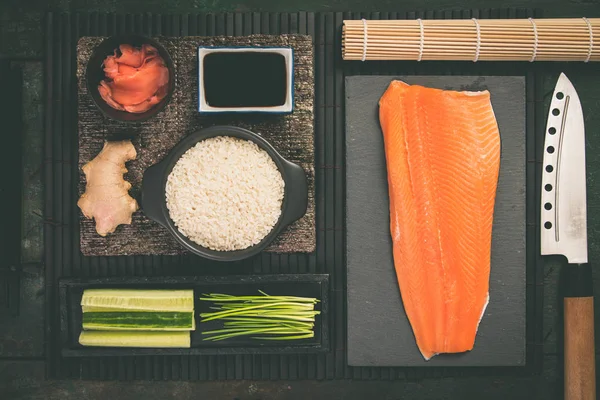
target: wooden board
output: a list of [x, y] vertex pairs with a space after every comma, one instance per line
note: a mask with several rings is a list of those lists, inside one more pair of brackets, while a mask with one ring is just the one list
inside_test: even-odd
[[[411, 76], [402, 77], [380, 76], [355, 76], [346, 78], [346, 196], [348, 317], [348, 363], [352, 366], [516, 366], [525, 364], [526, 217], [525, 208], [526, 157], [525, 152], [525, 79], [521, 77]], [[467, 353], [437, 356], [426, 362], [418, 351], [411, 328], [403, 308], [393, 264], [391, 237], [389, 231], [389, 203], [383, 139], [378, 120], [378, 101], [392, 79], [399, 79], [408, 83], [453, 90], [489, 90], [500, 130], [502, 143], [502, 155], [494, 218], [490, 288], [490, 301], [480, 325], [474, 349]]]

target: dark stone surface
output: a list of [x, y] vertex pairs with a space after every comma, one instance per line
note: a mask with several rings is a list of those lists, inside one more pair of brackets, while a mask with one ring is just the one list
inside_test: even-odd
[[180, 382], [150, 382], [54, 381], [43, 381], [43, 363], [25, 362], [0, 362], [0, 373], [8, 379], [0, 384], [0, 393], [8, 400], [93, 400], [122, 399], [133, 400], [166, 399], [249, 400], [354, 400], [400, 400], [404, 399], [419, 400], [481, 399], [490, 400], [542, 400], [563, 399], [559, 381], [560, 371], [555, 357], [547, 357], [544, 375], [538, 376], [511, 376], [444, 378], [416, 381], [289, 381], [265, 382], [240, 380], [236, 381], [202, 383]]
[[[42, 312], [29, 311], [14, 319], [0, 315], [4, 325], [23, 332], [34, 331], [32, 349], [39, 349], [28, 355], [11, 356], [0, 351], [0, 399], [132, 399], [201, 398], [218, 400], [325, 399], [331, 400], [370, 399], [384, 400], [415, 399], [562, 399], [562, 321], [560, 313], [562, 303], [558, 280], [562, 259], [549, 257], [544, 260], [544, 366], [541, 375], [514, 375], [480, 376], [473, 372], [462, 378], [440, 378], [415, 381], [408, 377], [398, 381], [263, 382], [237, 381], [201, 383], [181, 382], [121, 382], [45, 380], [45, 363], [41, 357], [44, 338]], [[428, 0], [374, 0], [367, 2], [360, 0], [245, 0], [42, 0], [2, 0], [0, 4], [0, 58], [29, 59], [33, 62], [27, 66], [34, 74], [25, 73], [24, 98], [42, 95], [43, 66], [42, 62], [44, 37], [43, 28], [44, 12], [50, 8], [60, 11], [149, 12], [251, 11], [269, 10], [276, 11], [340, 11], [345, 10], [390, 11], [426, 9], [456, 9], [474, 7], [543, 7], [545, 17], [600, 17], [599, 1], [559, 0]], [[600, 257], [600, 154], [600, 77], [595, 69], [590, 68], [569, 77], [577, 89], [583, 104], [587, 130], [588, 190], [588, 211], [590, 258], [592, 262]], [[35, 262], [41, 259], [41, 219], [38, 215], [43, 188], [35, 179], [42, 162], [36, 159], [42, 140], [44, 111], [39, 100], [26, 103], [22, 116], [30, 122], [30, 132], [38, 132], [33, 141], [24, 138], [26, 150], [24, 163], [32, 178], [27, 190], [33, 197], [33, 205], [24, 204], [24, 217], [34, 233], [22, 241], [24, 261]], [[540, 83], [550, 94], [560, 70], [548, 62], [537, 67], [542, 76]], [[33, 310], [43, 310], [45, 297], [24, 295], [21, 300], [30, 304]], [[600, 332], [600, 303], [596, 302], [596, 332]], [[594, 288], [600, 294], [600, 273], [594, 270]], [[37, 288], [32, 294], [45, 289], [42, 278]], [[538, 99], [548, 108], [548, 99]], [[596, 334], [597, 348], [600, 343], [600, 335]], [[12, 134], [4, 129], [3, 134]]]
[[[348, 363], [353, 366], [521, 366], [525, 360], [525, 161], [525, 79], [520, 77], [418, 76], [400, 77], [378, 76], [356, 76], [346, 78], [346, 163], [348, 306]], [[378, 103], [392, 79], [447, 90], [489, 90], [503, 145], [494, 215], [489, 296], [490, 300], [482, 319], [473, 351], [458, 355], [439, 355], [426, 362], [415, 345], [412, 330], [402, 305], [393, 262], [389, 212], [389, 199], [383, 140], [378, 115]]]
[[[44, 352], [44, 268], [39, 262], [42, 255], [42, 191], [41, 178], [42, 160], [41, 153], [42, 143], [41, 130], [43, 118], [43, 82], [42, 65], [34, 62], [10, 62], [10, 68], [16, 75], [5, 73], [0, 77], [4, 95], [3, 111], [8, 111], [11, 107], [5, 108], [7, 102], [13, 102], [12, 117], [2, 113], [6, 135], [1, 156], [2, 171], [10, 175], [3, 177], [0, 192], [0, 203], [7, 209], [16, 208], [21, 201], [21, 215], [13, 210], [5, 215], [0, 224], [0, 357], [41, 357]], [[21, 109], [28, 109], [28, 114], [19, 115]], [[22, 146], [20, 152], [14, 152], [15, 146]], [[14, 267], [8, 273], [3, 268]], [[8, 205], [9, 198], [13, 205]], [[12, 85], [7, 81], [13, 79]]]

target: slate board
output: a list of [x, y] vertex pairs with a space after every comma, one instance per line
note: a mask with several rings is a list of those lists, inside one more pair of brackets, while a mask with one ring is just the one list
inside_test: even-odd
[[[354, 76], [346, 78], [346, 237], [348, 308], [348, 363], [352, 366], [516, 366], [525, 364], [526, 219], [525, 208], [526, 157], [525, 152], [525, 78], [520, 77], [414, 76], [397, 77], [387, 76]], [[490, 301], [479, 327], [474, 349], [467, 353], [435, 356], [427, 363], [418, 351], [410, 325], [404, 311], [393, 265], [392, 244], [389, 229], [389, 203], [383, 139], [378, 119], [378, 101], [392, 79], [399, 79], [408, 83], [453, 90], [489, 90], [501, 134], [502, 150], [500, 173], [494, 217], [490, 287]]]

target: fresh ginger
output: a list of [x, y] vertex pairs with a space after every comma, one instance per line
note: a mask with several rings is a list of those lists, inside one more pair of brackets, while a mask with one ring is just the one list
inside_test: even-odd
[[83, 171], [86, 177], [86, 190], [77, 203], [85, 217], [96, 220], [96, 230], [99, 235], [104, 236], [114, 232], [120, 224], [131, 224], [132, 214], [138, 210], [138, 202], [127, 193], [131, 187], [130, 183], [123, 179], [123, 174], [127, 172], [125, 162], [136, 159], [137, 153], [130, 140], [114, 142], [105, 142], [103, 149], [95, 158], [83, 166]]

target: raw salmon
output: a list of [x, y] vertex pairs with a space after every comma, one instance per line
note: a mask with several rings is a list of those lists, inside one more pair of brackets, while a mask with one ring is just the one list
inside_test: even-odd
[[437, 354], [466, 352], [473, 348], [477, 329], [489, 300], [489, 280], [493, 213], [500, 162], [500, 136], [488, 91], [474, 92], [446, 91], [393, 81], [379, 101], [379, 115], [384, 137], [388, 177], [394, 263], [403, 303], [420, 351], [426, 360]]
[[169, 70], [155, 48], [149, 45], [144, 45], [139, 49], [127, 44], [119, 46], [119, 51], [109, 56], [104, 60], [103, 67], [107, 79], [100, 82], [98, 89], [102, 98], [113, 108], [134, 113], [143, 113], [159, 102], [167, 93], [166, 87], [169, 80]]

